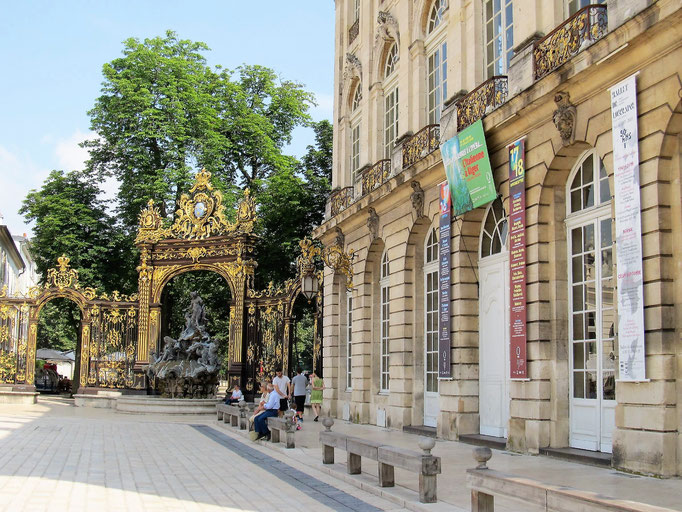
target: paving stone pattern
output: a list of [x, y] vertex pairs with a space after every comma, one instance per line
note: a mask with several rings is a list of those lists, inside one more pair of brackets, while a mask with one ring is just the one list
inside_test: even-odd
[[274, 475], [281, 480], [295, 487], [321, 503], [337, 511], [376, 512], [380, 509], [309, 475], [268, 455], [254, 449], [217, 431], [210, 427], [203, 425], [192, 425], [198, 431], [252, 463], [257, 465]]

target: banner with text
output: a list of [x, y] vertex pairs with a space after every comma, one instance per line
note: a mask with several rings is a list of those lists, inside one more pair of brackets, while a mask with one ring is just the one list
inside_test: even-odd
[[497, 197], [481, 119], [460, 132], [454, 137], [441, 144], [441, 152], [446, 174], [452, 197], [452, 210], [455, 217], [492, 201]]
[[508, 147], [509, 153], [509, 176], [510, 198], [509, 230], [510, 276], [510, 377], [514, 379], [527, 379], [527, 368], [526, 345], [527, 338], [526, 293], [526, 229], [525, 176], [525, 141], [521, 139]]
[[615, 226], [616, 234], [618, 326], [619, 356], [619, 380], [630, 381], [639, 381], [646, 380], [645, 367], [645, 345], [643, 279], [640, 192], [636, 85], [636, 75], [633, 75], [611, 88], [612, 139], [614, 167]]
[[451, 282], [450, 273], [451, 259], [450, 255], [451, 223], [451, 202], [450, 191], [447, 181], [440, 184], [439, 256], [439, 316], [438, 327], [439, 331], [438, 340], [438, 378], [451, 378], [451, 359], [450, 320], [450, 288]]

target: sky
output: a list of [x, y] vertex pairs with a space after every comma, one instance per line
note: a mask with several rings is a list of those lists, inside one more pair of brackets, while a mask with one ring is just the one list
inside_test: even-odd
[[[12, 234], [31, 233], [31, 228], [17, 212], [30, 189], [38, 189], [52, 169], [82, 169], [88, 153], [77, 144], [93, 135], [87, 114], [100, 94], [102, 65], [120, 56], [125, 38], [135, 37], [141, 40], [164, 35], [167, 29], [176, 31], [180, 38], [205, 42], [212, 50], [204, 54], [209, 65], [233, 69], [243, 63], [263, 65], [272, 68], [284, 79], [298, 81], [316, 95], [318, 106], [311, 111], [314, 120], [332, 119], [334, 4], [333, 0], [266, 0], [258, 2], [246, 0], [59, 0], [0, 0], [0, 61], [2, 65], [0, 84], [0, 213]], [[314, 140], [312, 129], [298, 128], [286, 153], [301, 156]], [[106, 183], [105, 196], [111, 198], [115, 193], [115, 183]]]

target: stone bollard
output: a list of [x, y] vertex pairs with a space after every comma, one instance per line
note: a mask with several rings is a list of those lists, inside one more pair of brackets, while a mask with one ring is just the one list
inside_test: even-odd
[[435, 446], [436, 442], [435, 439], [427, 437], [420, 437], [418, 442], [418, 446], [422, 449], [424, 455], [431, 455], [431, 451]]
[[[477, 490], [471, 489], [471, 508], [472, 512], [494, 512], [494, 496]], [[487, 462], [492, 456], [492, 452], [489, 447], [480, 446], [473, 448], [473, 457], [478, 463], [475, 469], [478, 470], [488, 470]]]
[[326, 416], [328, 417], [323, 417], [322, 422], [326, 432], [331, 432], [331, 427], [333, 426], [334, 422], [333, 418]]
[[478, 446], [473, 449], [473, 457], [478, 463], [475, 469], [488, 469], [487, 465], [487, 461], [491, 459], [492, 455], [492, 452], [490, 448], [485, 446]]

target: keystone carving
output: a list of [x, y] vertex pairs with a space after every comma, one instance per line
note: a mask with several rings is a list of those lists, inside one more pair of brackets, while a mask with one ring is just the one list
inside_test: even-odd
[[412, 181], [411, 185], [413, 192], [410, 196], [413, 208], [418, 218], [424, 217], [424, 192], [421, 187], [419, 181]]
[[373, 207], [369, 207], [368, 212], [367, 226], [369, 231], [370, 237], [370, 243], [374, 241], [378, 237], [379, 221], [379, 217], [378, 215]]
[[570, 94], [565, 91], [561, 91], [555, 94], [554, 100], [558, 107], [553, 114], [553, 121], [560, 134], [564, 146], [568, 146], [574, 143], [575, 139], [575, 133], [577, 114], [577, 109], [570, 101]]

